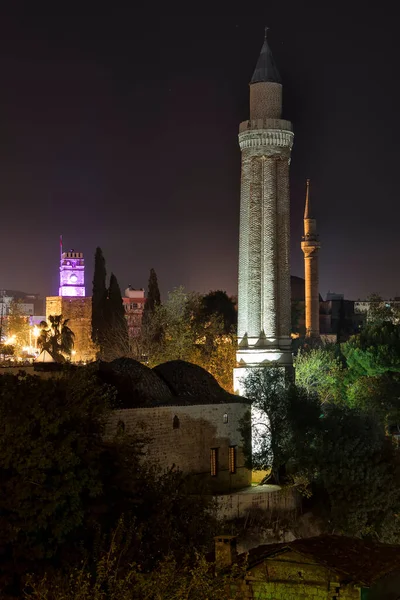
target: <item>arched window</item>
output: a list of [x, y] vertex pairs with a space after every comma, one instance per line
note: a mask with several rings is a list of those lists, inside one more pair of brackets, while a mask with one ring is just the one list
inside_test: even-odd
[[180, 422], [179, 418], [175, 415], [173, 419], [173, 429], [179, 429], [180, 427]]
[[223, 422], [224, 424], [228, 423], [228, 415], [226, 412], [223, 416]]

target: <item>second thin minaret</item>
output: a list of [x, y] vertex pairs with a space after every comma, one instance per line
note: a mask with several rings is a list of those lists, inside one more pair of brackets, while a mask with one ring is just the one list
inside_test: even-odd
[[306, 337], [312, 338], [316, 338], [320, 336], [319, 323], [319, 280], [318, 257], [320, 246], [319, 237], [317, 234], [316, 220], [312, 216], [310, 200], [310, 181], [308, 178], [307, 182], [304, 218], [304, 235], [302, 238], [301, 247], [304, 254], [305, 270], [305, 315]]

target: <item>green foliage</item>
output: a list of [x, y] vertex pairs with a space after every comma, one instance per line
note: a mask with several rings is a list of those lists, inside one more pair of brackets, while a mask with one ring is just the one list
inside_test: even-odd
[[344, 381], [343, 362], [338, 355], [337, 345], [327, 345], [322, 347], [299, 351], [294, 361], [296, 380], [296, 385], [305, 390], [307, 394], [316, 394], [322, 403], [329, 402], [340, 403], [343, 401], [345, 392], [344, 387]]
[[104, 417], [110, 394], [108, 388], [98, 384], [88, 371], [81, 371], [64, 378], [44, 380], [26, 375], [3, 375], [0, 379], [0, 478], [2, 482], [0, 490], [0, 544], [14, 558], [30, 559], [52, 556], [73, 531], [83, 523], [85, 510], [85, 498], [94, 497], [102, 492], [98, 460], [103, 447]]
[[142, 565], [135, 563], [126, 563], [125, 549], [121, 522], [113, 534], [109, 548], [96, 561], [92, 570], [86, 564], [65, 574], [59, 571], [51, 573], [42, 578], [28, 576], [25, 596], [34, 600], [239, 600], [244, 598], [235, 578], [244, 574], [244, 567], [234, 567], [230, 573], [214, 575], [214, 564], [207, 561], [203, 555], [197, 553], [194, 561], [185, 559], [178, 561], [171, 555], [164, 557], [157, 567], [150, 572], [143, 569]]
[[227, 295], [225, 291], [218, 290], [216, 291], [212, 291], [201, 298], [197, 319], [200, 324], [205, 325], [210, 322], [210, 320], [217, 318], [221, 319], [222, 323], [221, 333], [230, 334], [236, 330], [237, 320], [237, 314], [234, 303], [231, 298]]
[[[279, 367], [266, 367], [251, 371], [244, 380], [245, 395], [252, 403], [252, 465], [255, 470], [271, 470], [275, 480], [280, 481], [287, 472], [287, 467], [290, 462], [295, 462], [298, 466], [291, 466], [292, 471], [300, 474], [307, 444], [311, 442], [311, 433], [318, 423], [320, 412], [319, 403], [314, 396], [309, 396], [300, 389], [292, 385], [287, 386], [282, 371]], [[248, 433], [248, 417], [241, 424], [242, 434], [246, 440]]]
[[333, 530], [355, 536], [372, 535], [385, 542], [398, 542], [400, 538], [400, 524], [398, 516], [400, 508], [400, 457], [391, 440], [385, 437], [383, 429], [376, 421], [374, 417], [352, 409], [340, 407], [330, 407], [322, 420], [322, 428], [315, 445], [315, 450], [312, 454], [312, 465], [315, 472], [314, 479], [321, 506]]
[[342, 351], [346, 359], [350, 378], [354, 381], [358, 377], [366, 375], [369, 376], [375, 376], [383, 374], [390, 371], [400, 373], [400, 325], [389, 322], [384, 323], [374, 323], [364, 328], [359, 335], [352, 337], [349, 341], [342, 345]]
[[399, 321], [399, 309], [388, 302], [384, 301], [382, 297], [378, 293], [373, 293], [368, 297], [369, 307], [367, 318], [368, 324], [381, 325], [388, 322], [395, 323]]
[[46, 322], [41, 322], [41, 331], [37, 341], [38, 347], [48, 352], [56, 362], [64, 362], [65, 360], [64, 353], [70, 356], [74, 346], [74, 341], [75, 335], [68, 325], [69, 319], [62, 320], [62, 315], [50, 315], [49, 318], [50, 326], [48, 327]]
[[29, 345], [29, 333], [30, 327], [29, 322], [29, 318], [25, 313], [22, 308], [23, 301], [14, 299], [10, 302], [9, 313], [7, 317], [7, 337], [15, 336], [15, 344], [14, 342], [15, 353], [20, 354], [23, 347]]
[[103, 349], [106, 324], [105, 318], [106, 314], [107, 289], [106, 284], [106, 263], [101, 248], [97, 246], [95, 254], [95, 259], [92, 294], [92, 341]]

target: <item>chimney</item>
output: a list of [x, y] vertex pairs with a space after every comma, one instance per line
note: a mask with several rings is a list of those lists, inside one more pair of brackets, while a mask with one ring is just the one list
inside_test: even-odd
[[237, 541], [236, 536], [228, 535], [215, 536], [215, 558], [216, 570], [221, 570], [232, 565], [237, 559]]

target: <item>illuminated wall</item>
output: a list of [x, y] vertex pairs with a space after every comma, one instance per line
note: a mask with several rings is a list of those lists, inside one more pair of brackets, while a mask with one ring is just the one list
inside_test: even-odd
[[59, 296], [70, 297], [85, 297], [84, 274], [84, 262], [83, 253], [79, 252], [71, 251], [62, 253], [60, 264], [60, 279]]

